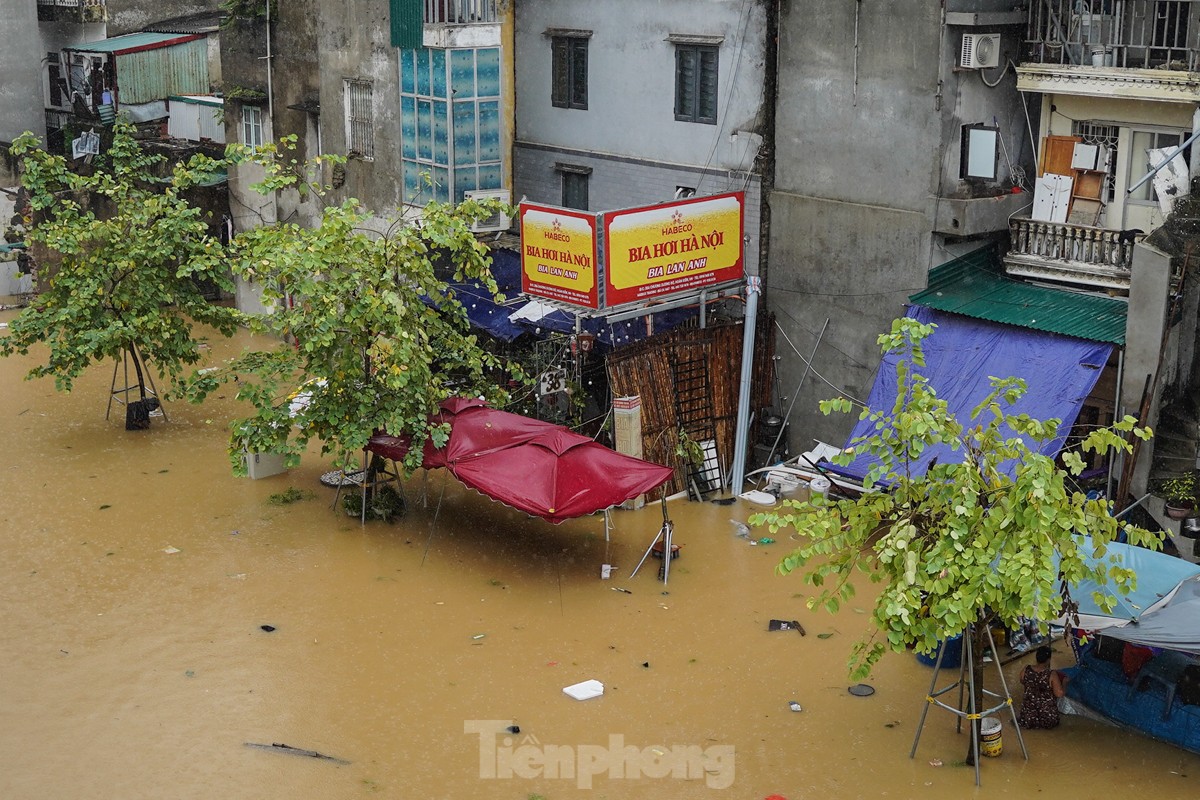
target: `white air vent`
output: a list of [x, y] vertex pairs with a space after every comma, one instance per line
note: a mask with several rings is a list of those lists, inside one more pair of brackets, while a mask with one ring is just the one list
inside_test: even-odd
[[[498, 213], [490, 217], [479, 221], [472, 226], [472, 230], [476, 232], [492, 232], [508, 230], [511, 224], [510, 218], [503, 214]], [[510, 190], [478, 190], [464, 192], [467, 199], [482, 200], [498, 200], [505, 204], [509, 204], [511, 200]]]
[[1000, 34], [982, 34], [964, 33], [962, 39], [960, 67], [970, 69], [993, 68], [999, 66], [1000, 54]]

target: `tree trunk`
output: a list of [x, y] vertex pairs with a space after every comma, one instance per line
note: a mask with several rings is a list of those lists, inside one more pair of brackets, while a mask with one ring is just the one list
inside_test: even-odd
[[145, 382], [140, 354], [134, 344], [128, 344], [126, 348], [127, 357], [133, 362], [137, 379], [139, 394], [139, 399], [143, 401], [147, 398]]

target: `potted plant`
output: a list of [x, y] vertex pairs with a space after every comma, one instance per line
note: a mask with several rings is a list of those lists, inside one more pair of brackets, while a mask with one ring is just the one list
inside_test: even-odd
[[1165, 502], [1165, 509], [1168, 516], [1173, 519], [1183, 519], [1192, 515], [1195, 504], [1195, 474], [1192, 470], [1165, 480], [1160, 485], [1159, 492]]
[[[385, 485], [373, 491], [368, 489], [367, 496], [366, 519], [378, 519], [388, 523], [392, 522], [394, 517], [401, 516], [406, 512], [406, 505], [403, 497], [394, 487]], [[361, 517], [363, 512], [361, 491], [352, 489], [343, 495], [342, 504], [347, 515], [354, 517]]]

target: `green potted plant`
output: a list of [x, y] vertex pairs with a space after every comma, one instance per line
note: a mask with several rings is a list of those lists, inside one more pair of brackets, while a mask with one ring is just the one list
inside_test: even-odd
[[[391, 523], [396, 516], [402, 516], [406, 510], [406, 505], [403, 497], [394, 487], [385, 485], [373, 491], [368, 489], [366, 515], [366, 519], [376, 519]], [[354, 517], [363, 517], [362, 492], [352, 488], [343, 495], [342, 504], [347, 515]]]
[[1173, 519], [1183, 519], [1192, 515], [1195, 504], [1195, 474], [1192, 470], [1165, 480], [1160, 484], [1159, 493], [1165, 502], [1165, 509], [1168, 516]]

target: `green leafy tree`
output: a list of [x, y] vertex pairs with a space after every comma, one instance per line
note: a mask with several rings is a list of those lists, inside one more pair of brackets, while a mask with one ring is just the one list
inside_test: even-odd
[[[1106, 501], [1091, 500], [1069, 487], [1069, 478], [1085, 468], [1078, 450], [1063, 453], [1060, 466], [1054, 458], [1036, 452], [1038, 444], [1056, 439], [1060, 420], [1043, 421], [1007, 411], [1027, 390], [1021, 378], [992, 379], [992, 392], [972, 411], [970, 422], [959, 422], [916, 368], [924, 366], [922, 342], [936, 327], [901, 318], [879, 341], [885, 354], [898, 354], [898, 396], [892, 409], [862, 409], [860, 418], [874, 422], [874, 434], [852, 443], [879, 459], [866, 478], [866, 492], [854, 500], [815, 497], [809, 502], [786, 502], [781, 510], [753, 515], [750, 522], [776, 531], [790, 527], [804, 535], [803, 544], [781, 561], [780, 573], [800, 571], [816, 591], [807, 603], [834, 611], [855, 594], [853, 576], [859, 571], [881, 586], [872, 614], [873, 630], [853, 647], [849, 665], [854, 678], [864, 678], [887, 650], [932, 653], [940, 641], [964, 631], [970, 636], [995, 620], [1013, 629], [1025, 618], [1045, 624], [1074, 608], [1067, 587], [1086, 577], [1121, 588], [1133, 586], [1136, 576], [1121, 565], [1087, 560], [1116, 538], [1123, 524], [1111, 516]], [[1111, 427], [1094, 429], [1080, 442], [1079, 451], [1131, 451], [1127, 435], [1151, 436], [1128, 416]], [[960, 463], [938, 463], [920, 475], [913, 465], [926, 448], [947, 444], [963, 456]], [[1131, 543], [1158, 547], [1160, 538], [1134, 526], [1123, 526]], [[823, 413], [851, 412], [849, 400], [838, 399], [822, 402]], [[1111, 606], [1112, 600], [1096, 595], [1097, 602]], [[849, 463], [853, 455], [842, 455], [840, 463]], [[1080, 534], [1091, 536], [1090, 549]]]
[[[440, 445], [448, 432], [441, 426], [431, 427], [428, 420], [441, 401], [453, 395], [482, 396], [495, 402], [504, 399], [506, 378], [520, 370], [489, 353], [470, 331], [467, 315], [449, 283], [473, 278], [496, 294], [489, 251], [470, 229], [473, 223], [506, 209], [493, 201], [426, 205], [418, 217], [397, 221], [381, 233], [367, 226], [374, 222], [353, 199], [326, 209], [318, 226], [310, 228], [284, 222], [251, 229], [238, 235], [233, 249], [237, 275], [258, 285], [270, 312], [253, 319], [252, 326], [286, 343], [269, 349], [247, 351], [217, 369], [196, 375], [188, 382], [188, 398], [198, 402], [224, 382], [237, 380], [237, 396], [254, 407], [255, 415], [233, 422], [229, 453], [236, 472], [242, 470], [242, 451], [283, 453], [293, 465], [315, 437], [340, 466], [350, 467], [376, 430], [413, 438], [405, 468], [420, 466], [422, 444], [430, 434]], [[256, 163], [266, 174], [256, 188], [265, 192], [296, 190], [306, 197], [324, 189], [316, 178], [328, 156], [304, 165], [289, 157], [295, 137], [285, 137], [280, 143], [253, 150], [235, 147], [228, 152], [233, 161]]]
[[168, 178], [157, 178], [155, 170], [165, 159], [142, 152], [126, 122], [114, 125], [112, 144], [86, 175], [72, 170], [64, 157], [46, 152], [33, 134], [25, 133], [14, 142], [10, 151], [20, 162], [21, 184], [29, 191], [34, 220], [29, 239], [44, 246], [58, 263], [40, 278], [45, 290], [10, 325], [9, 335], [0, 339], [0, 355], [25, 354], [38, 343], [48, 347], [48, 360], [29, 371], [27, 378], [53, 377], [58, 390], [70, 391], [76, 378], [93, 362], [130, 355], [135, 366], [141, 399], [147, 397], [143, 359], [175, 379], [199, 359], [198, 343], [192, 335], [194, 322], [208, 324], [230, 336], [237, 326], [237, 313], [207, 302], [197, 282], [212, 282], [226, 289], [233, 288], [222, 244], [210, 235], [201, 211], [184, 199], [186, 190], [211, 175], [219, 164], [202, 156], [174, 165]]

